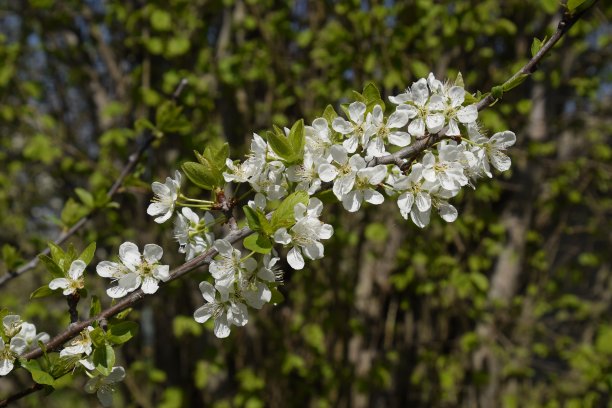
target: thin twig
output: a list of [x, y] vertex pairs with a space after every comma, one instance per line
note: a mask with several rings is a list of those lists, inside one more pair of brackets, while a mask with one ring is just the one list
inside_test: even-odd
[[[118, 191], [127, 176], [132, 173], [143, 154], [151, 144], [155, 138], [148, 133], [144, 140], [135, 152], [129, 156], [128, 162], [123, 167], [120, 174], [106, 194], [107, 198], [112, 198]], [[39, 262], [39, 256], [50, 254], [50, 249], [47, 247], [26, 263], [17, 269], [10, 271], [0, 277], [0, 288], [7, 282], [15, 278], [36, 267]], [[62, 244], [83, 227], [88, 220], [96, 213], [98, 209], [94, 209], [80, 219], [70, 228], [59, 236], [54, 242], [58, 246]], [[183, 78], [172, 95], [172, 99], [176, 100], [184, 89], [187, 84], [187, 80]]]

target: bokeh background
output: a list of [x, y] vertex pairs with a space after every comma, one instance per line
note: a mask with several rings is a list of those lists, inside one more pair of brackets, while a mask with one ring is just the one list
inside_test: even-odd
[[[250, 323], [223, 341], [215, 338], [209, 325], [197, 325], [191, 315], [203, 302], [196, 285], [206, 273], [200, 270], [146, 298], [130, 315], [142, 326], [138, 337], [121, 349], [119, 361], [129, 372], [119, 391], [116, 406], [133, 407], [611, 407], [612, 373], [611, 176], [612, 4], [600, 1], [541, 64], [537, 73], [479, 116], [491, 133], [511, 128], [517, 135], [511, 171], [466, 190], [454, 202], [461, 215], [450, 225], [436, 218], [423, 230], [404, 220], [393, 202], [352, 214], [332, 205], [322, 217], [334, 225], [336, 234], [326, 245], [327, 257], [295, 273], [285, 263], [284, 303], [251, 313]], [[461, 70], [468, 92], [485, 91], [503, 82], [529, 58], [532, 39], [552, 34], [560, 18], [558, 0], [434, 1], [355, 0], [351, 1], [199, 0], [0, 0], [0, 244], [4, 260], [0, 274], [28, 259], [88, 211], [75, 192], [76, 187], [100, 194], [107, 190], [146, 132], [134, 124], [143, 117], [155, 122], [155, 108], [168, 99], [183, 76], [190, 82], [179, 99], [189, 126], [154, 142], [115, 199], [120, 208], [101, 209], [71, 241], [79, 249], [96, 240], [99, 249], [87, 274], [88, 290], [110, 303], [92, 265], [115, 254], [121, 242], [158, 243], [165, 248], [164, 260], [174, 266], [182, 262], [169, 222], [161, 226], [146, 215], [151, 181], [164, 179], [209, 143], [227, 139], [235, 159], [246, 153], [252, 132], [290, 124], [302, 117], [309, 123], [330, 103], [337, 106], [370, 80], [377, 84], [386, 99], [432, 71], [439, 78], [454, 78]], [[41, 265], [0, 288], [0, 307], [8, 308], [53, 335], [69, 324], [66, 302], [59, 297], [28, 301], [29, 292], [51, 280]], [[83, 374], [49, 395], [35, 393], [16, 404], [23, 407], [95, 407], [96, 397], [83, 393]], [[0, 399], [31, 384], [27, 371], [20, 370], [0, 380]], [[88, 299], [84, 299], [79, 310], [87, 317]]]

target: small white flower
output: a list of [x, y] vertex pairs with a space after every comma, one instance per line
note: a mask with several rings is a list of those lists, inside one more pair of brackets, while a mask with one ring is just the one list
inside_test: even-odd
[[427, 80], [423, 78], [412, 84], [410, 92], [410, 100], [407, 100], [406, 103], [399, 105], [397, 109], [405, 111], [409, 119], [413, 119], [408, 126], [408, 131], [411, 135], [419, 137], [424, 136], [426, 129], [431, 133], [437, 133], [444, 125], [444, 117], [441, 113], [429, 110], [429, 92]]
[[60, 353], [60, 357], [73, 356], [90, 355], [92, 351], [92, 341], [89, 333], [95, 329], [91, 326], [89, 326], [82, 331], [81, 331], [80, 335], [70, 341], [67, 346], [62, 349]]
[[[423, 221], [424, 213], [428, 214], [431, 207], [431, 202], [430, 189], [431, 183], [427, 184], [423, 178], [423, 165], [420, 163], [415, 163], [412, 167], [411, 173], [407, 176], [402, 177], [398, 179], [393, 183], [393, 187], [401, 193], [396, 201], [403, 219], [407, 219], [410, 213], [413, 220], [419, 226], [424, 225], [419, 220]], [[418, 214], [414, 215], [416, 209]], [[416, 207], [414, 205], [416, 201]]]
[[377, 185], [381, 183], [387, 177], [387, 168], [383, 165], [376, 165], [378, 166], [361, 168], [356, 172], [354, 185], [352, 190], [347, 193], [342, 197], [342, 201], [344, 208], [350, 212], [354, 212], [358, 211], [363, 201], [376, 205], [378, 205], [384, 202], [384, 196], [375, 189]]
[[181, 173], [177, 170], [175, 173], [175, 179], [168, 177], [167, 178], [165, 183], [155, 182], [152, 183], [152, 189], [155, 195], [151, 203], [147, 209], [147, 213], [152, 216], [159, 216], [153, 220], [158, 223], [162, 223], [168, 220], [173, 214], [176, 202], [180, 193], [181, 179]]
[[365, 139], [365, 132], [369, 125], [370, 116], [365, 117], [367, 108], [365, 104], [361, 102], [354, 102], [350, 104], [348, 109], [350, 122], [340, 117], [335, 118], [332, 123], [332, 128], [336, 131], [348, 137], [349, 138], [342, 143], [348, 153], [354, 153], [360, 144], [364, 146], [368, 143]]
[[367, 155], [375, 157], [381, 157], [389, 153], [385, 150], [385, 144], [389, 143], [396, 146], [404, 147], [410, 144], [410, 134], [407, 132], [396, 130], [405, 127], [409, 120], [409, 116], [406, 110], [398, 109], [390, 115], [385, 124], [382, 108], [377, 104], [372, 111], [372, 119], [370, 125], [367, 129], [365, 134], [369, 141], [367, 147]]
[[26, 350], [27, 345], [24, 339], [18, 336], [13, 337], [10, 341], [8, 347], [0, 335], [0, 376], [4, 376], [8, 374], [14, 367], [14, 362], [17, 357]]
[[329, 125], [326, 119], [322, 118], [318, 118], [313, 121], [312, 126], [305, 126], [305, 152], [313, 156], [329, 162], [331, 158], [330, 149], [333, 144], [330, 138], [330, 132]]
[[224, 172], [223, 176], [226, 182], [244, 183], [257, 176], [262, 170], [264, 163], [261, 159], [252, 157], [242, 162], [234, 163], [230, 158], [226, 159], [226, 164], [229, 170], [228, 172]]
[[241, 280], [244, 275], [249, 275], [257, 268], [257, 263], [253, 258], [241, 259], [241, 252], [233, 247], [229, 241], [223, 239], [215, 240], [214, 246], [217, 250], [219, 254], [218, 259], [212, 261], [210, 265], [209, 270], [215, 281], [215, 287], [222, 293], [228, 293], [233, 292], [235, 282]]
[[214, 217], [207, 211], [202, 219], [193, 211], [187, 207], [183, 207], [181, 212], [175, 220], [174, 235], [179, 244], [179, 253], [185, 253], [187, 261], [209, 249], [212, 245], [214, 240], [214, 234], [210, 232], [210, 228], [215, 222]]
[[142, 286], [143, 293], [150, 294], [155, 293], [159, 286], [159, 281], [165, 281], [169, 279], [169, 266], [158, 264], [163, 254], [163, 249], [157, 245], [153, 244], [146, 244], [142, 255], [136, 245], [130, 242], [124, 242], [119, 249], [119, 256], [122, 263], [104, 261], [98, 264], [96, 269], [98, 274], [102, 277], [111, 278], [119, 284], [108, 289], [107, 294], [113, 298], [120, 298]]
[[[487, 157], [492, 165], [499, 171], [505, 171], [509, 169], [511, 165], [511, 160], [503, 151], [516, 143], [516, 136], [512, 131], [496, 132], [488, 141], [484, 141], [485, 149]], [[485, 171], [490, 174], [489, 166], [485, 166]]]
[[319, 259], [323, 257], [324, 253], [324, 247], [319, 241], [323, 239], [329, 239], [333, 234], [333, 227], [320, 221], [318, 218], [323, 208], [322, 202], [316, 198], [311, 198], [307, 207], [300, 203], [296, 205], [294, 210], [295, 216], [297, 222], [288, 232], [286, 228], [281, 228], [276, 231], [274, 235], [274, 240], [279, 243], [292, 246], [287, 255], [287, 260], [292, 268], [298, 270], [303, 269], [304, 265], [304, 256], [310, 259]]
[[335, 181], [332, 190], [336, 197], [340, 200], [353, 189], [358, 170], [366, 168], [366, 163], [364, 158], [357, 154], [354, 155], [349, 158], [346, 150], [343, 146], [332, 146], [331, 152], [334, 162], [330, 163], [324, 163], [319, 166], [318, 171], [320, 179], [325, 182]]
[[115, 366], [108, 376], [98, 375], [92, 378], [85, 384], [84, 388], [86, 392], [91, 394], [95, 393], [103, 407], [108, 407], [112, 406], [112, 396], [115, 390], [115, 386], [125, 378], [125, 372], [124, 368], [120, 366]]
[[15, 336], [20, 332], [23, 322], [19, 315], [6, 315], [3, 319], [3, 326], [4, 332], [9, 338]]
[[249, 183], [256, 192], [264, 194], [268, 200], [279, 200], [287, 195], [287, 183], [285, 173], [285, 167], [282, 162], [276, 160], [266, 164], [258, 174], [249, 179]]
[[86, 267], [86, 263], [79, 259], [73, 261], [70, 267], [66, 278], [57, 278], [52, 280], [48, 285], [51, 290], [63, 289], [63, 295], [67, 296], [75, 294], [84, 287], [84, 280], [82, 276]]
[[444, 118], [448, 123], [447, 127], [443, 134], [450, 136], [460, 136], [460, 131], [457, 122], [464, 124], [474, 123], [477, 119], [478, 111], [475, 103], [464, 107], [462, 105], [465, 98], [465, 92], [464, 88], [457, 86], [452, 86], [444, 93], [440, 95], [432, 95], [429, 102], [429, 109], [433, 112], [441, 112]]
[[269, 287], [269, 282], [275, 282], [278, 276], [282, 277], [282, 271], [277, 270], [276, 263], [281, 259], [270, 254], [265, 254], [263, 260], [263, 265], [257, 271], [253, 271], [249, 274], [245, 274], [240, 282], [240, 293], [242, 297], [248, 305], [256, 309], [261, 309], [263, 305], [271, 300], [272, 293]]
[[321, 186], [321, 181], [317, 171], [319, 164], [328, 163], [319, 157], [312, 156], [311, 154], [305, 154], [304, 157], [303, 164], [290, 166], [287, 170], [287, 179], [292, 182], [297, 182], [296, 190], [302, 190], [308, 192], [309, 195], [313, 195]]
[[230, 325], [242, 326], [246, 325], [248, 321], [248, 311], [245, 305], [239, 302], [230, 301], [227, 293], [219, 292], [221, 298], [217, 301], [216, 294], [217, 291], [214, 286], [204, 280], [199, 285], [203, 298], [208, 302], [194, 311], [194, 319], [199, 323], [204, 323], [212, 317], [214, 320], [214, 333], [217, 338], [225, 338], [229, 336], [231, 330]]
[[50, 338], [49, 334], [42, 332], [37, 334], [35, 325], [27, 322], [24, 322], [21, 326], [21, 330], [16, 336], [21, 338], [25, 341], [26, 345], [26, 350], [29, 350], [34, 347], [37, 347], [39, 341], [44, 343], [48, 342]]
[[434, 182], [438, 180], [444, 189], [451, 190], [458, 190], [469, 182], [463, 171], [463, 167], [459, 161], [459, 150], [455, 142], [446, 143], [442, 141], [438, 146], [438, 156], [437, 160], [432, 152], [427, 152], [423, 158], [423, 176], [427, 181]]

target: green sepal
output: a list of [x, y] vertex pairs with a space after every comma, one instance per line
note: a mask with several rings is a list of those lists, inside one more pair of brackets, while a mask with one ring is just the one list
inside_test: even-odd
[[243, 246], [251, 251], [263, 254], [267, 254], [271, 252], [273, 246], [270, 238], [261, 234], [257, 233], [249, 236], [243, 240]]
[[465, 88], [463, 77], [461, 72], [459, 71], [456, 78], [454, 82], [454, 85], [457, 86], [464, 88]]
[[295, 223], [294, 207], [299, 203], [307, 205], [309, 197], [305, 191], [298, 191], [289, 195], [283, 200], [272, 214], [271, 222], [271, 230], [275, 231], [281, 228], [288, 228], [294, 225]]

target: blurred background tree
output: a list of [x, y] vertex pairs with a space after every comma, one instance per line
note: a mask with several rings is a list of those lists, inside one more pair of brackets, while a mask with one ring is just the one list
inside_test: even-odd
[[[514, 129], [519, 141], [510, 153], [514, 163], [511, 172], [455, 199], [460, 219], [449, 225], [437, 219], [423, 231], [403, 219], [392, 202], [351, 215], [338, 206], [322, 216], [337, 232], [325, 249], [328, 256], [296, 274], [285, 263], [285, 302], [253, 314], [246, 328], [233, 330], [230, 339], [217, 340], [209, 327], [194, 322], [192, 312], [203, 303], [196, 285], [203, 272], [167, 286], [140, 304], [131, 314], [141, 325], [140, 336], [122, 349], [120, 362], [129, 370], [117, 401], [125, 407], [329, 407], [541, 407], [605, 407], [612, 402], [612, 276], [610, 272], [611, 160], [611, 4], [601, 1], [544, 60], [538, 73], [479, 116], [490, 132]], [[154, 142], [115, 198], [120, 208], [104, 208], [71, 240], [79, 249], [96, 240], [96, 261], [108, 258], [121, 242], [158, 243], [166, 249], [165, 260], [173, 266], [182, 263], [169, 225], [156, 225], [145, 213], [151, 181], [163, 179], [208, 143], [227, 140], [236, 159], [246, 152], [252, 132], [290, 124], [303, 116], [309, 124], [327, 104], [345, 102], [369, 80], [377, 84], [385, 96], [395, 94], [432, 70], [438, 78], [454, 78], [461, 70], [468, 91], [484, 91], [504, 81], [529, 59], [532, 40], [552, 34], [560, 18], [558, 1], [459, 1], [93, 0], [0, 0], [0, 242], [3, 258], [0, 275], [30, 258], [90, 210], [75, 188], [103, 195], [143, 138], [143, 118], [155, 122], [155, 109], [170, 96], [182, 77], [190, 82], [179, 99], [190, 124]], [[0, 304], [54, 335], [69, 323], [65, 300], [28, 300], [28, 293], [50, 280], [41, 266], [1, 287]], [[82, 392], [84, 378], [49, 395], [34, 394], [18, 402], [22, 407], [87, 407], [98, 402]], [[0, 379], [0, 399], [32, 383], [25, 371]], [[110, 304], [90, 267], [87, 286]]]

